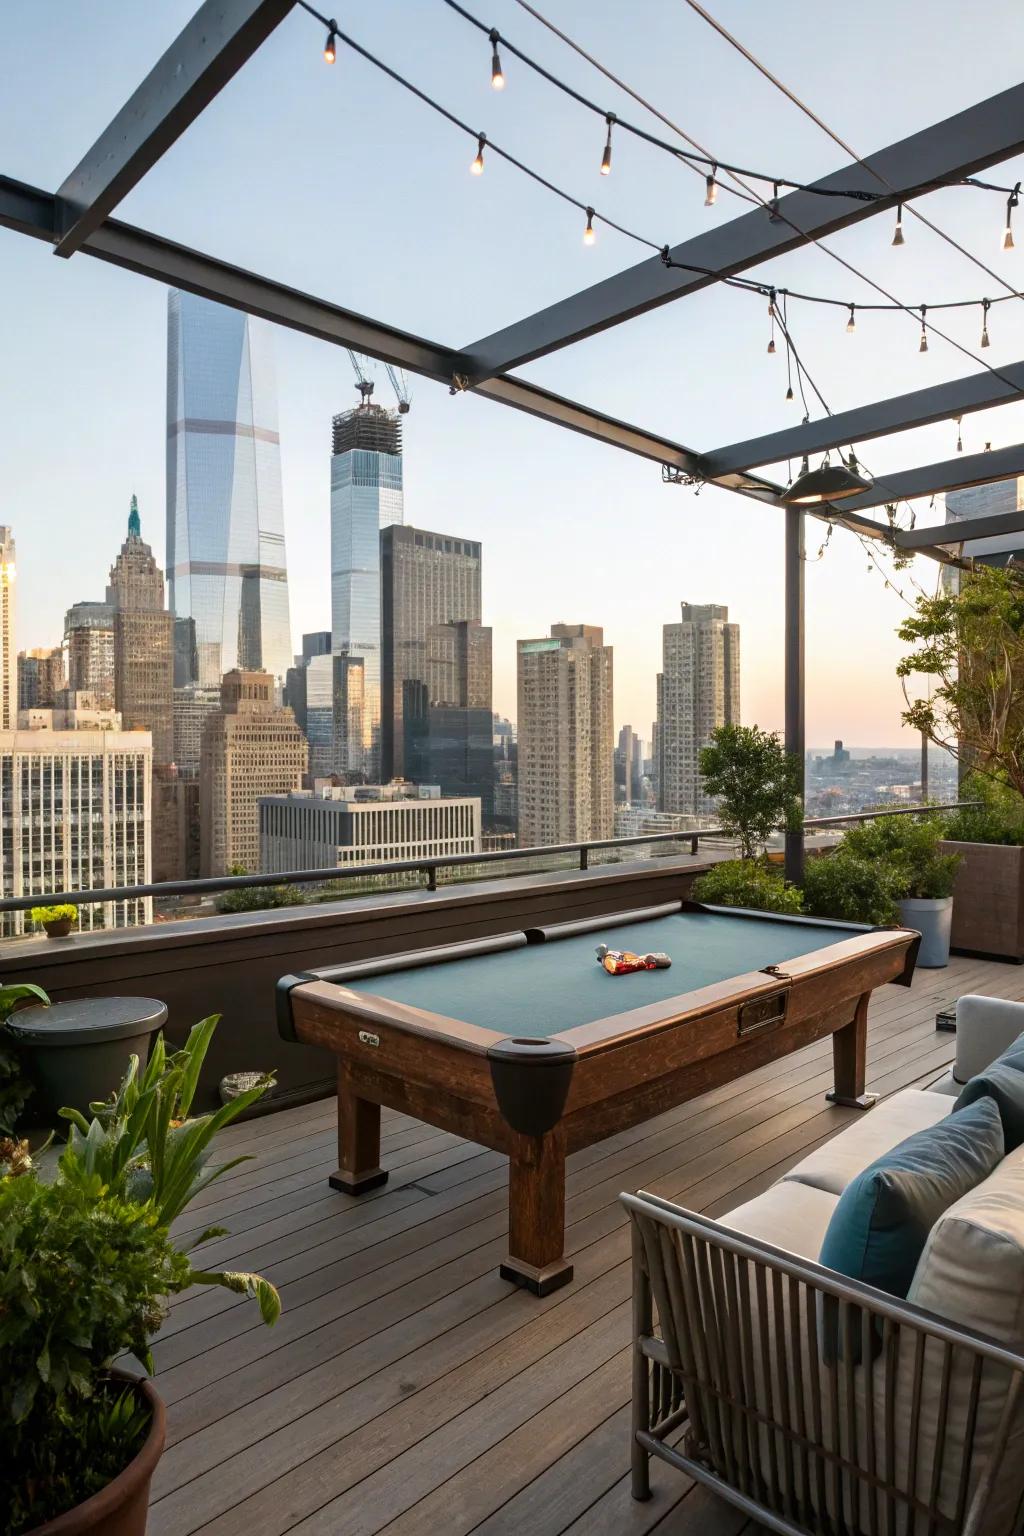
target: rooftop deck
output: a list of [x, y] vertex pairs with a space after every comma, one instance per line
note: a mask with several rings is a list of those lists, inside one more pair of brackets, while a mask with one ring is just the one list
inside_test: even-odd
[[[191, 1226], [224, 1223], [232, 1233], [202, 1251], [211, 1266], [262, 1270], [281, 1287], [285, 1313], [273, 1331], [259, 1326], [254, 1309], [219, 1291], [180, 1298], [155, 1346], [160, 1391], [169, 1407], [169, 1442], [155, 1479], [149, 1536], [371, 1536], [514, 1536], [751, 1535], [758, 1527], [663, 1465], [653, 1464], [654, 1498], [640, 1506], [628, 1496], [630, 1239], [617, 1194], [640, 1186], [715, 1215], [752, 1196], [857, 1113], [824, 1103], [832, 1075], [830, 1043], [824, 1041], [573, 1156], [568, 1169], [567, 1247], [576, 1267], [572, 1284], [540, 1301], [500, 1280], [496, 1268], [504, 1252], [506, 1171], [502, 1157], [399, 1115], [387, 1113], [383, 1158], [392, 1175], [388, 1186], [357, 1199], [327, 1189], [335, 1163], [334, 1100], [285, 1111], [226, 1131], [221, 1150], [252, 1155], [190, 1211]], [[874, 995], [868, 1045], [869, 1086], [883, 1095], [934, 1079], [952, 1058], [954, 1037], [934, 1030], [936, 1008], [970, 990], [1024, 1000], [1024, 968], [960, 957], [943, 971], [920, 971], [910, 992], [893, 986]]]

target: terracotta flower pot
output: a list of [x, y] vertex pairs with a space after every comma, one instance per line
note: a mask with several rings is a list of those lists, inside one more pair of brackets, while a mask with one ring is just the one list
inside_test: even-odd
[[164, 1405], [149, 1380], [137, 1381], [114, 1370], [114, 1379], [131, 1383], [144, 1399], [152, 1414], [150, 1429], [142, 1446], [134, 1458], [114, 1480], [84, 1502], [29, 1532], [26, 1536], [145, 1536], [151, 1478], [164, 1448], [166, 1426]]
[[72, 930], [74, 920], [68, 916], [44, 923], [44, 929], [50, 938], [68, 937]]

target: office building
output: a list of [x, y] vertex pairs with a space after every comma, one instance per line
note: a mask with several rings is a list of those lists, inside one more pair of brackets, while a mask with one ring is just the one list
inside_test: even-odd
[[59, 646], [54, 648], [36, 648], [18, 653], [18, 711], [33, 708], [52, 708], [57, 694], [66, 687], [63, 648]]
[[122, 718], [120, 712], [98, 702], [94, 696], [84, 693], [73, 693], [65, 688], [56, 695], [54, 704], [48, 707], [34, 706], [19, 711], [18, 728], [19, 732], [40, 730], [53, 731], [122, 731]]
[[19, 695], [18, 687], [17, 654], [15, 646], [15, 604], [16, 554], [12, 530], [6, 526], [0, 526], [0, 730], [11, 730], [16, 726]]
[[381, 776], [381, 605], [380, 530], [403, 523], [403, 477], [401, 416], [368, 402], [332, 419], [331, 492], [331, 535], [332, 651], [362, 661], [363, 706], [359, 723], [360, 738], [347, 747], [355, 770], [372, 780]]
[[264, 796], [300, 789], [308, 763], [308, 747], [291, 709], [275, 704], [275, 680], [269, 672], [233, 670], [223, 678], [220, 709], [207, 718], [203, 731], [200, 772], [200, 865], [203, 876], [220, 875], [238, 867], [254, 873], [259, 867], [259, 800]]
[[694, 605], [682, 603], [680, 623], [663, 625], [663, 667], [657, 678], [658, 719], [656, 741], [657, 808], [662, 811], [710, 816], [715, 802], [704, 794], [698, 766], [699, 750], [709, 742], [712, 730], [720, 725], [740, 723], [740, 648], [739, 625], [728, 622], [728, 608], [720, 605]]
[[194, 295], [173, 291], [168, 296], [167, 403], [167, 569], [171, 609], [177, 618], [194, 620], [195, 672], [188, 677], [191, 636], [182, 630], [178, 670], [179, 685], [194, 680], [205, 686], [219, 686], [223, 675], [236, 668], [266, 670], [282, 685], [291, 659], [291, 643], [276, 394], [270, 327], [261, 320]]
[[475, 797], [442, 797], [437, 787], [398, 782], [387, 785], [332, 786], [319, 785], [312, 791], [263, 797], [259, 804], [261, 872], [280, 873], [302, 868], [317, 869], [476, 853], [481, 851], [481, 806]]
[[616, 802], [628, 805], [641, 802], [643, 791], [644, 763], [643, 742], [635, 733], [630, 725], [625, 725], [620, 729], [615, 756], [615, 784]]
[[[1016, 512], [1024, 508], [1024, 476], [947, 493], [945, 497], [945, 523], [968, 522], [983, 517]], [[1005, 564], [1011, 558], [1018, 562], [1024, 560], [1024, 531], [981, 539], [967, 539], [963, 547], [964, 556], [973, 558], [983, 564]]]
[[[0, 793], [5, 809], [0, 835], [0, 895], [7, 897], [37, 895], [42, 898], [56, 892], [144, 884], [150, 881], [150, 828], [151, 742], [147, 732], [36, 729], [0, 732]], [[131, 926], [152, 920], [149, 897], [80, 908], [82, 928]], [[4, 934], [23, 933], [28, 925], [27, 913], [7, 913], [2, 920]]]
[[187, 616], [182, 618], [174, 617], [174, 684], [175, 688], [184, 687], [196, 683], [198, 676], [198, 660], [195, 619]]
[[152, 734], [154, 764], [167, 765], [174, 759], [172, 712], [174, 653], [174, 620], [165, 603], [164, 576], [149, 545], [142, 540], [137, 500], [132, 495], [127, 535], [111, 571], [105, 598], [114, 615], [114, 696], [125, 730], [146, 729]]
[[311, 778], [339, 775], [343, 777], [362, 778], [363, 659], [331, 653], [329, 632], [318, 632], [303, 636], [303, 655], [295, 657], [295, 665], [288, 670], [283, 702], [291, 708], [310, 746], [309, 774]]
[[553, 624], [550, 637], [517, 642], [518, 728], [518, 823], [520, 847], [538, 846], [611, 837], [613, 824], [613, 649], [603, 643], [603, 630], [597, 626]]
[[198, 780], [201, 758], [202, 734], [206, 719], [221, 708], [221, 688], [205, 688], [197, 683], [174, 688], [172, 701], [173, 759], [180, 779], [191, 781]]
[[87, 693], [114, 708], [114, 619], [112, 607], [107, 603], [86, 601], [74, 604], [67, 612], [65, 618], [65, 645], [67, 664], [67, 686], [71, 691]]

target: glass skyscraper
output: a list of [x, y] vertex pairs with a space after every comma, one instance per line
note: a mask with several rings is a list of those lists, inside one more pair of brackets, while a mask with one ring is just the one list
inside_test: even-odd
[[196, 683], [218, 687], [224, 674], [235, 668], [268, 670], [282, 684], [291, 661], [291, 646], [276, 394], [269, 325], [239, 312], [185, 292], [171, 291], [168, 309], [167, 569], [170, 605], [177, 618], [194, 620]]
[[381, 654], [380, 529], [403, 522], [403, 475], [400, 415], [368, 402], [333, 419], [331, 472], [332, 651], [362, 662], [362, 705], [359, 743], [347, 743], [349, 762], [371, 782], [378, 780], [381, 764]]

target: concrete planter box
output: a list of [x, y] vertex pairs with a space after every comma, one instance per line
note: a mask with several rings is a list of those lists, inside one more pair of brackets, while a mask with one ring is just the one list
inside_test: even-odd
[[943, 850], [960, 854], [961, 862], [956, 876], [954, 911], [951, 940], [953, 948], [1024, 962], [1024, 847], [950, 841], [942, 843]]

